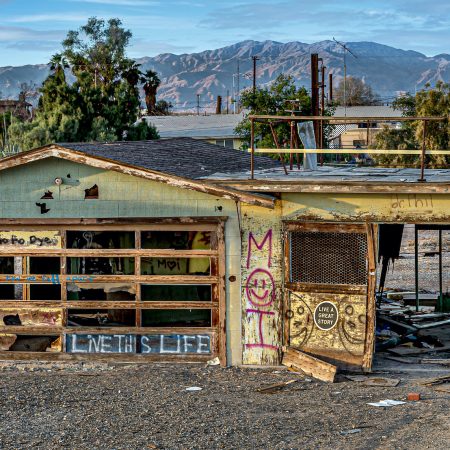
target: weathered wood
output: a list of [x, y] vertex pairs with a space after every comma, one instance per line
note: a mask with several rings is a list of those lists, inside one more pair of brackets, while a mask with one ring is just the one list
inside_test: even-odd
[[316, 378], [322, 381], [330, 382], [334, 382], [337, 369], [337, 367], [312, 356], [290, 347], [287, 347], [283, 354], [283, 359], [282, 364], [288, 367], [290, 367], [302, 372], [306, 375]]
[[348, 285], [330, 284], [308, 283], [303, 283], [295, 282], [297, 283], [287, 282], [286, 286], [289, 290], [298, 292], [321, 293], [327, 293], [346, 294], [365, 295], [367, 292], [367, 285]]
[[390, 353], [399, 356], [411, 356], [437, 352], [448, 351], [450, 350], [450, 345], [446, 345], [442, 347], [428, 348], [412, 348], [398, 347], [386, 350]]
[[366, 326], [365, 347], [362, 366], [363, 370], [370, 371], [372, 366], [373, 357], [375, 345], [375, 327], [376, 309], [375, 300], [376, 278], [377, 245], [376, 240], [376, 232], [374, 228], [375, 225], [368, 223], [367, 225], [367, 232], [368, 254], [367, 258], [368, 262], [368, 276], [367, 297]]
[[221, 223], [217, 231], [217, 243], [219, 256], [218, 261], [219, 282], [217, 286], [218, 291], [217, 296], [218, 294], [219, 312], [218, 310], [219, 316], [218, 330], [219, 328], [218, 341], [219, 348], [218, 350], [221, 366], [227, 366], [226, 326], [226, 283], [225, 279], [226, 273], [226, 257], [225, 234], [225, 228], [224, 223]]
[[351, 233], [366, 233], [366, 228], [365, 224], [351, 223], [328, 223], [300, 222], [298, 221], [294, 222], [290, 222], [285, 222], [285, 226], [288, 231], [318, 232], [328, 232]]
[[[439, 182], [427, 181], [427, 183], [391, 181], [387, 182], [382, 180], [372, 181], [349, 181], [338, 179], [332, 182], [312, 177], [301, 180], [238, 180], [215, 179], [215, 182], [238, 189], [260, 192], [293, 193], [317, 193], [321, 194], [332, 193], [346, 193], [353, 194], [356, 192], [360, 194], [384, 193], [389, 194], [448, 194], [449, 190], [449, 182]], [[335, 176], [330, 172], [330, 177]]]
[[24, 255], [45, 257], [43, 256], [54, 257], [62, 255], [69, 257], [93, 257], [97, 258], [104, 257], [136, 257], [136, 256], [160, 258], [198, 258], [213, 257], [218, 255], [217, 251], [213, 250], [176, 250], [172, 249], [162, 250], [155, 250], [143, 249], [141, 250], [125, 249], [59, 249], [51, 250], [47, 248], [37, 249], [30, 249], [4, 248], [0, 247], [0, 255], [17, 256]]

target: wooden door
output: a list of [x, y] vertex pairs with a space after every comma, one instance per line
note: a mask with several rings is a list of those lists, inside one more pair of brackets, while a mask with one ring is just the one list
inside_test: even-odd
[[292, 222], [285, 225], [285, 285], [286, 289], [285, 302], [285, 325], [284, 336], [285, 344], [333, 363], [342, 368], [358, 367], [369, 371], [372, 363], [374, 338], [376, 262], [375, 253], [375, 227], [370, 224], [341, 224]]

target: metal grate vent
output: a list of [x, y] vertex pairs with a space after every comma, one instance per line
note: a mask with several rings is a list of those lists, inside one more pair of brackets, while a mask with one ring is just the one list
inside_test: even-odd
[[290, 232], [291, 260], [291, 282], [313, 283], [324, 284], [363, 285], [367, 284], [367, 236], [363, 233], [314, 232]]

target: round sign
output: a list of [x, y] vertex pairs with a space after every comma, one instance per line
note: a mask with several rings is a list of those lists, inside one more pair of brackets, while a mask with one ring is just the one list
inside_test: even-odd
[[338, 310], [336, 306], [330, 302], [326, 301], [320, 303], [316, 308], [314, 312], [314, 321], [317, 327], [322, 330], [330, 330], [335, 327], [338, 321]]

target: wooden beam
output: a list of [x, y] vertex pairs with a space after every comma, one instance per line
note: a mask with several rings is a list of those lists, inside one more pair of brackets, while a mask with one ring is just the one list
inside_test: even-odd
[[334, 382], [337, 369], [337, 367], [291, 347], [287, 347], [283, 354], [283, 359], [282, 364], [286, 366], [302, 372], [306, 375], [316, 378], [322, 381], [330, 382]]

